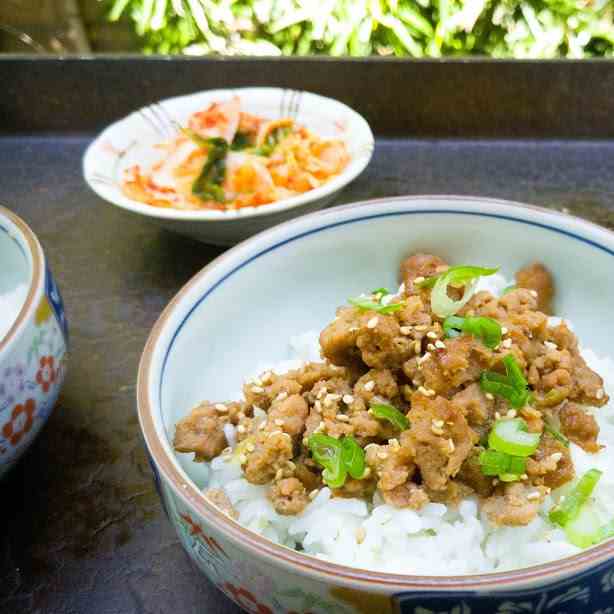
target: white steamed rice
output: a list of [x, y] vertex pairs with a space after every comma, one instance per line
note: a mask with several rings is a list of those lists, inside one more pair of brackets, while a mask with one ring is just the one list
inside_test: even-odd
[[[358, 499], [332, 498], [329, 488], [323, 488], [304, 512], [297, 516], [283, 516], [276, 513], [266, 496], [267, 487], [250, 484], [243, 477], [237, 460], [228, 461], [219, 456], [210, 463], [209, 487], [224, 488], [239, 515], [240, 523], [273, 541], [326, 560], [357, 567], [388, 572], [423, 575], [447, 575], [492, 572], [520, 568], [558, 559], [581, 551], [567, 541], [563, 531], [555, 528], [547, 521], [547, 511], [570, 486], [566, 485], [546, 498], [541, 514], [527, 526], [493, 528], [479, 511], [477, 500], [466, 499], [456, 509], [442, 504], [430, 503], [419, 511], [395, 508], [376, 499], [372, 505]], [[611, 403], [594, 413], [601, 429], [599, 441], [606, 446], [597, 454], [588, 454], [572, 442], [571, 452], [578, 476], [593, 467], [603, 470], [603, 475], [594, 492], [595, 505], [604, 522], [614, 516], [614, 472], [607, 469], [614, 466], [614, 409]], [[272, 368], [277, 374], [298, 367], [306, 361], [320, 359], [317, 333], [313, 331], [291, 339], [291, 348], [297, 360], [287, 361]], [[608, 357], [600, 358], [587, 348], [581, 352], [589, 365], [604, 378], [606, 390], [611, 396], [614, 392], [614, 361]], [[497, 294], [509, 284], [501, 275], [480, 280], [479, 289], [488, 289]], [[236, 441], [233, 432], [227, 432], [230, 443]], [[271, 366], [262, 364], [259, 373]]]

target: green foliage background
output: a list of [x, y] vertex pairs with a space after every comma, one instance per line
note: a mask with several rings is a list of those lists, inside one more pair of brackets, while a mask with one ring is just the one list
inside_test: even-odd
[[128, 14], [146, 52], [163, 53], [246, 55], [302, 55], [363, 56], [375, 54], [414, 57], [485, 55], [500, 58], [536, 58], [614, 56], [614, 0], [216, 0], [105, 0], [109, 6], [109, 17], [112, 21]]

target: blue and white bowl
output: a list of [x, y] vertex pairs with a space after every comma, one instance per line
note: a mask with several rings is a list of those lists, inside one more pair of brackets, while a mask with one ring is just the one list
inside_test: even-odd
[[138, 383], [138, 406], [140, 421], [165, 507], [186, 551], [203, 574], [247, 611], [259, 614], [285, 613], [464, 614], [612, 614], [614, 610], [614, 539], [559, 561], [512, 571], [476, 575], [435, 577], [372, 572], [320, 560], [275, 544], [237, 524], [210, 504], [201, 492], [203, 478], [198, 465], [172, 451], [174, 424], [203, 398], [230, 398], [258, 363], [274, 364], [288, 358], [288, 338], [297, 332], [320, 328], [329, 321], [340, 301], [371, 287], [395, 285], [398, 262], [411, 250], [433, 251], [449, 261], [497, 263], [508, 278], [527, 259], [542, 260], [553, 272], [557, 281], [557, 311], [572, 320], [583, 342], [605, 356], [610, 353], [614, 330], [610, 311], [614, 301], [614, 286], [609, 282], [614, 260], [614, 233], [572, 216], [507, 202], [479, 198], [442, 196], [383, 199], [305, 216], [264, 232], [225, 253], [193, 278], [170, 303], [154, 327], [142, 357]]
[[[62, 300], [39, 242], [28, 226], [19, 217], [0, 206], [0, 319], [0, 357], [0, 478], [16, 464], [38, 434], [54, 407], [65, 375], [68, 332]], [[13, 308], [7, 310], [7, 295], [14, 297]]]

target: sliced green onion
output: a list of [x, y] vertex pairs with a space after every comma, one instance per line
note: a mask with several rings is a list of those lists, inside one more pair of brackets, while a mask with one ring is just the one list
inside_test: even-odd
[[564, 528], [566, 536], [569, 542], [578, 547], [585, 548], [589, 547], [601, 541], [601, 529], [599, 517], [593, 508], [588, 505], [584, 505], [575, 519], [568, 522]]
[[521, 474], [505, 473], [499, 475], [499, 479], [504, 482], [512, 482], [519, 481], [521, 478]]
[[[459, 311], [471, 298], [474, 292], [479, 277], [484, 276], [491, 275], [497, 272], [498, 268], [490, 269], [486, 268], [463, 266], [452, 267], [438, 277], [435, 282], [431, 294], [431, 307], [434, 314], [443, 318], [453, 315]], [[464, 290], [462, 298], [458, 300], [451, 299], [448, 295], [448, 285], [455, 286], [464, 286]], [[434, 278], [430, 278], [423, 283], [425, 284]]]
[[465, 285], [466, 283], [482, 276], [488, 276], [498, 272], [499, 267], [493, 268], [487, 268], [464, 265], [459, 265], [448, 268], [445, 272], [425, 279], [415, 285], [420, 288], [433, 288], [439, 280], [445, 276], [450, 278], [448, 283], [454, 286], [459, 285]]
[[570, 443], [569, 439], [563, 435], [560, 431], [556, 429], [554, 425], [546, 418], [544, 421], [544, 430], [561, 443], [566, 447], [569, 447]]
[[490, 348], [496, 348], [501, 342], [502, 330], [500, 325], [496, 320], [486, 317], [471, 317], [449, 316], [444, 320], [443, 327], [446, 337], [453, 337], [458, 335], [461, 331], [481, 339], [486, 346]]
[[[489, 449], [482, 452], [479, 457], [479, 461], [481, 468], [483, 474], [489, 476], [498, 476], [504, 481], [514, 481], [525, 472], [526, 466], [526, 462], [525, 458], [513, 456], [493, 449]], [[514, 480], [509, 476], [515, 476]]]
[[404, 307], [405, 303], [402, 302], [398, 303], [392, 303], [387, 305], [383, 305], [368, 298], [362, 297], [352, 298], [348, 299], [348, 302], [359, 309], [365, 311], [374, 311], [380, 314], [385, 315], [394, 313]]
[[385, 296], [390, 294], [390, 292], [387, 288], [383, 287], [372, 291], [371, 295], [378, 295]]
[[360, 479], [364, 477], [365, 469], [365, 453], [356, 440], [351, 436], [344, 436], [341, 441], [343, 462], [350, 476], [355, 479]]
[[315, 461], [324, 468], [322, 475], [324, 481], [330, 488], [340, 488], [345, 482], [347, 475], [347, 469], [343, 460], [342, 454], [343, 450], [341, 442], [335, 438], [319, 433], [310, 436], [308, 442], [308, 446]]
[[494, 424], [488, 439], [489, 447], [500, 452], [515, 456], [527, 457], [534, 453], [539, 444], [540, 436], [538, 433], [529, 433], [527, 429], [527, 423], [521, 418], [507, 419], [497, 420]]
[[515, 285], [510, 285], [503, 289], [501, 296], [503, 296], [517, 289], [517, 286]]
[[407, 417], [398, 409], [388, 404], [372, 404], [370, 407], [370, 412], [375, 418], [387, 420], [400, 431], [403, 431], [409, 428], [410, 423]]
[[591, 469], [584, 474], [570, 493], [563, 498], [549, 511], [549, 518], [551, 522], [564, 528], [570, 522], [577, 518], [583, 506], [591, 495], [602, 474], [601, 470]]
[[523, 408], [529, 401], [531, 394], [528, 389], [528, 384], [513, 354], [508, 354], [502, 359], [506, 369], [506, 376], [496, 372], [485, 371], [480, 375], [480, 386], [483, 391], [505, 398], [515, 408]]

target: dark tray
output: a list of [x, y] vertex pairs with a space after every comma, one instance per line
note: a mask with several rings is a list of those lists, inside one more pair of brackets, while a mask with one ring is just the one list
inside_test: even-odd
[[165, 304], [184, 282], [222, 251], [158, 229], [101, 202], [81, 180], [81, 155], [95, 132], [111, 121], [154, 99], [212, 87], [264, 84], [300, 87], [342, 99], [367, 116], [377, 136], [375, 155], [367, 171], [341, 194], [338, 203], [389, 195], [432, 193], [472, 194], [512, 199], [564, 210], [614, 228], [614, 64], [605, 61], [576, 63], [438, 62], [273, 60], [172, 60], [136, 59], [30, 60], [13, 58], [0, 61], [0, 200], [24, 218], [41, 239], [64, 295], [71, 331], [71, 358], [66, 386], [54, 414], [29, 454], [0, 486], [0, 613], [90, 614], [125, 613], [230, 614], [239, 610], [192, 569], [164, 515], [154, 490], [135, 415], [134, 385], [139, 356], [149, 331]]

